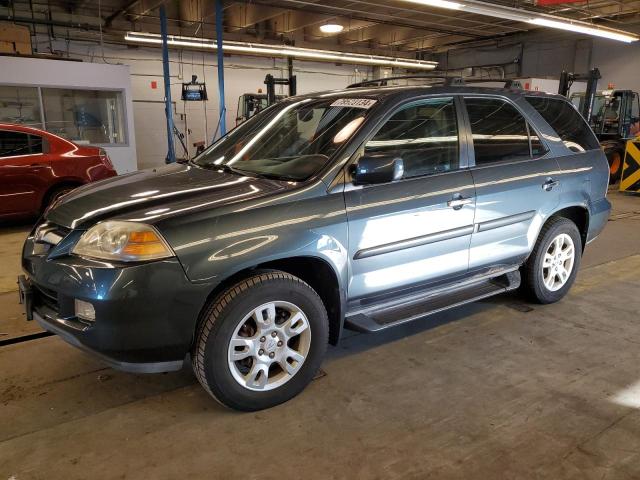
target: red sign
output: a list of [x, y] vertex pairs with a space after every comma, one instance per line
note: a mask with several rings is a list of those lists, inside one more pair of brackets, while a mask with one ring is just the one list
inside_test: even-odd
[[534, 3], [537, 5], [544, 6], [551, 5], [555, 5], [571, 3], [584, 3], [587, 1], [585, 0], [538, 0]]
[[153, 80], [155, 81], [151, 81], [151, 89], [157, 89], [157, 81]]

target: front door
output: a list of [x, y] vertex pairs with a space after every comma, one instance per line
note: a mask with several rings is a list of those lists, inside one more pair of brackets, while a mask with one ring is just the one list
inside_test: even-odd
[[468, 253], [474, 219], [475, 195], [472, 177], [467, 167], [466, 148], [460, 143], [458, 134], [459, 112], [453, 97], [432, 97], [401, 106], [361, 148], [355, 156], [387, 154], [403, 160], [404, 178], [390, 183], [360, 186], [349, 184], [344, 188], [349, 228], [349, 251], [351, 279], [348, 292], [349, 299], [353, 300], [405, 288], [414, 285], [425, 285], [450, 276], [466, 274], [468, 267]]

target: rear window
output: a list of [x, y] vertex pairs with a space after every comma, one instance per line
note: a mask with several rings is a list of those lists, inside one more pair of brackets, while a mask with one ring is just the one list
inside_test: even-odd
[[527, 97], [527, 101], [534, 107], [556, 132], [561, 139], [568, 148], [575, 152], [583, 152], [589, 150], [599, 149], [600, 145], [597, 139], [583, 118], [571, 104], [563, 100], [545, 97]]

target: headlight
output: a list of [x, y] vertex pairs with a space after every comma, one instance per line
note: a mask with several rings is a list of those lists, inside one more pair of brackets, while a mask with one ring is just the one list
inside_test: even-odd
[[100, 259], [130, 262], [152, 260], [170, 257], [174, 255], [170, 247], [154, 227], [145, 224], [125, 221], [107, 221], [97, 224], [84, 233], [72, 251], [73, 254]]

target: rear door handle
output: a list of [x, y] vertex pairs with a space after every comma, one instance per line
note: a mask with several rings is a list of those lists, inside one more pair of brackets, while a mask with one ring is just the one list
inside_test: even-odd
[[447, 205], [455, 210], [457, 210], [461, 208], [465, 205], [470, 204], [473, 202], [473, 198], [455, 198], [449, 201], [448, 201]]
[[546, 191], [550, 191], [555, 187], [559, 185], [559, 181], [556, 181], [552, 179], [548, 179], [542, 186], [542, 188]]
[[33, 163], [35, 164], [30, 164], [30, 167], [33, 168], [45, 168], [49, 165], [45, 164], [39, 163]]

